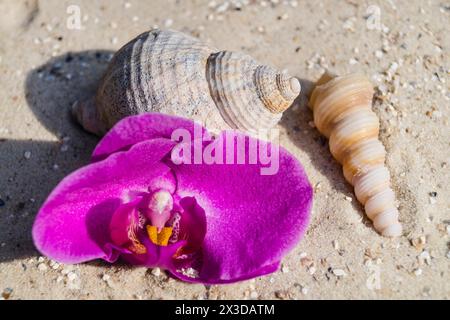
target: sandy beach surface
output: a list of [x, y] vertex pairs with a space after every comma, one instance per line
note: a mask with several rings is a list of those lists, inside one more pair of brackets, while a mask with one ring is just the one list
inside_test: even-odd
[[[450, 136], [449, 122], [450, 88], [449, 31], [450, 1], [385, 1], [323, 1], [245, 0], [91, 1], [0, 1], [0, 299], [374, 299], [450, 299], [450, 204], [449, 200]], [[123, 264], [110, 265], [101, 261], [72, 266], [59, 264], [39, 255], [32, 244], [31, 227], [37, 211], [50, 192], [64, 176], [87, 163], [98, 139], [82, 130], [68, 115], [71, 105], [92, 95], [112, 53], [138, 34], [156, 26], [186, 32], [220, 48], [245, 52], [265, 63], [284, 69], [301, 80], [303, 89], [301, 96], [284, 115], [280, 123], [281, 143], [301, 161], [314, 187], [314, 205], [311, 224], [303, 240], [284, 260], [280, 271], [271, 275], [231, 285], [211, 286], [187, 284], [170, 278], [160, 269], [133, 268]], [[380, 138], [388, 151], [387, 162], [398, 201], [404, 235], [396, 239], [383, 238], [376, 233], [342, 174], [340, 165], [332, 158], [326, 141], [314, 127], [306, 96], [312, 84], [327, 67], [339, 74], [358, 71], [367, 75], [377, 89], [374, 110], [381, 120]], [[76, 26], [70, 18], [80, 10], [81, 24]]]

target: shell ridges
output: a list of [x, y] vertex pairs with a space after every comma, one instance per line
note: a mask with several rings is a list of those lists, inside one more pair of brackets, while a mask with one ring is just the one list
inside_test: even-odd
[[[281, 112], [290, 106], [299, 93], [300, 85], [297, 79], [282, 74], [270, 67], [262, 65], [249, 56], [241, 53], [226, 51], [220, 51], [191, 36], [176, 31], [155, 29], [140, 35], [123, 46], [114, 56], [97, 90], [94, 102], [82, 103], [73, 110], [74, 115], [87, 131], [102, 135], [121, 119], [127, 116], [148, 112], [158, 112], [186, 117], [201, 123], [211, 130], [236, 129], [252, 131], [262, 128], [266, 129], [275, 126], [281, 117]], [[89, 114], [94, 116], [89, 119], [85, 117]]]
[[399, 214], [395, 204], [395, 195], [390, 185], [390, 175], [388, 169], [384, 166], [386, 152], [382, 143], [378, 140], [379, 128], [379, 122], [378, 118], [371, 108], [374, 91], [371, 84], [364, 76], [357, 74], [352, 74], [344, 76], [337, 76], [327, 71], [319, 80], [311, 95], [309, 105], [314, 114], [314, 122], [319, 131], [330, 139], [329, 143], [331, 152], [337, 161], [343, 165], [343, 172], [346, 180], [353, 185], [356, 197], [365, 207], [366, 214], [373, 222], [374, 228], [383, 235], [389, 237], [401, 236], [402, 232], [402, 227], [398, 220]]

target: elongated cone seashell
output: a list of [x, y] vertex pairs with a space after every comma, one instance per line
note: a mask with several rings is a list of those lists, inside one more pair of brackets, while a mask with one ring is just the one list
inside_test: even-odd
[[114, 56], [99, 86], [95, 97], [83, 103], [76, 103], [71, 111], [86, 130], [102, 135], [118, 121], [124, 117], [147, 112], [159, 112], [186, 117], [201, 122], [209, 128], [220, 130], [230, 128], [251, 131], [261, 128], [267, 129], [273, 127], [280, 120], [282, 112], [289, 107], [300, 92], [300, 84], [297, 79], [283, 74], [268, 66], [262, 65], [249, 56], [241, 53], [215, 50], [197, 39], [176, 31], [153, 30], [142, 34], [121, 48]]
[[353, 185], [357, 199], [364, 205], [367, 216], [373, 221], [375, 229], [385, 236], [393, 237], [401, 235], [402, 227], [398, 220], [398, 211], [395, 205], [395, 195], [390, 186], [390, 175], [385, 165], [385, 149], [382, 143], [378, 140], [379, 128], [379, 120], [371, 108], [374, 90], [370, 82], [363, 75], [353, 74], [337, 77], [327, 72], [319, 80], [310, 98], [310, 106], [313, 111], [315, 124], [319, 131], [329, 139], [330, 150], [335, 159], [343, 165], [343, 172], [346, 180]]

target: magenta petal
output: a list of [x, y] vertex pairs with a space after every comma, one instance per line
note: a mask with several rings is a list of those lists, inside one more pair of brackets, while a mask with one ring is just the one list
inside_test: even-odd
[[134, 145], [128, 152], [118, 152], [104, 160], [84, 167], [67, 176], [52, 192], [38, 213], [32, 230], [34, 242], [39, 251], [48, 257], [64, 263], [77, 263], [99, 258], [103, 258], [109, 261], [116, 259], [115, 248], [109, 242], [109, 226], [112, 215], [121, 203], [132, 201], [136, 194], [147, 191], [150, 186], [155, 188], [163, 181], [166, 187], [170, 185], [173, 192], [175, 186], [175, 182], [169, 168], [159, 161], [170, 152], [173, 147], [174, 143], [166, 139], [157, 139], [145, 142]]
[[[258, 158], [258, 164], [204, 164], [194, 165], [190, 164], [170, 165], [176, 174], [178, 186], [177, 192], [181, 196], [193, 196], [201, 207], [205, 210], [207, 229], [203, 244], [203, 263], [199, 273], [199, 278], [191, 280], [209, 283], [223, 283], [236, 281], [272, 272], [286, 253], [293, 248], [300, 239], [308, 225], [312, 199], [312, 188], [300, 163], [286, 151], [280, 148], [278, 173], [271, 175], [261, 175], [262, 164]], [[237, 133], [231, 137], [235, 143], [237, 139], [245, 139], [245, 156], [249, 157], [249, 141], [256, 141]], [[224, 132], [213, 143], [225, 142]], [[260, 146], [265, 148], [268, 144], [260, 142]]]
[[96, 147], [92, 156], [92, 161], [97, 161], [105, 158], [111, 154], [118, 151], [123, 150], [139, 142], [152, 139], [159, 138], [171, 139], [173, 132], [177, 129], [186, 129], [194, 138], [194, 129], [209, 139], [209, 135], [204, 128], [190, 120], [183, 118], [156, 113], [147, 113], [139, 115], [127, 117], [118, 122], [101, 140]]

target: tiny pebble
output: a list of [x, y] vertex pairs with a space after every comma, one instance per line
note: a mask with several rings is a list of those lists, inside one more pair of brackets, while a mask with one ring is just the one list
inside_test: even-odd
[[55, 261], [52, 260], [49, 265], [50, 265], [51, 268], [55, 270], [59, 268], [60, 266], [60, 264]]
[[345, 196], [345, 200], [351, 202], [352, 202], [352, 198], [349, 196]]
[[350, 31], [355, 31], [354, 24], [356, 19], [353, 17], [351, 17], [344, 21], [343, 25], [343, 29]]
[[354, 65], [358, 63], [358, 62], [359, 61], [354, 58], [350, 58], [349, 60], [349, 64], [352, 65]]
[[67, 275], [67, 277], [69, 281], [73, 281], [77, 279], [78, 278], [77, 274], [73, 272], [69, 272]]
[[159, 277], [161, 275], [161, 271], [160, 268], [157, 267], [155, 268], [151, 271], [152, 275], [156, 276], [154, 277]]
[[43, 263], [39, 263], [41, 264], [38, 264], [38, 270], [41, 271], [45, 271], [47, 270], [47, 266]]
[[307, 287], [302, 287], [301, 291], [303, 295], [307, 295], [309, 290], [308, 289]]
[[218, 13], [222, 13], [226, 11], [227, 10], [229, 6], [229, 2], [225, 2], [223, 3], [216, 8], [216, 12]]
[[283, 273], [289, 273], [290, 270], [289, 269], [287, 266], [283, 266], [281, 270]]
[[312, 275], [316, 272], [316, 268], [314, 267], [310, 267], [308, 270], [309, 274]]
[[418, 268], [419, 269], [414, 270], [414, 274], [417, 276], [420, 276], [422, 273], [422, 269]]
[[431, 263], [431, 257], [429, 253], [427, 252], [429, 251], [423, 251], [418, 257], [420, 263], [427, 263], [425, 264], [430, 265]]
[[13, 289], [9, 288], [5, 288], [2, 293], [1, 296], [4, 300], [8, 300], [10, 297], [13, 291]]
[[335, 250], [339, 250], [340, 246], [339, 247], [339, 242], [337, 240], [333, 240], [332, 245], [333, 243], [333, 247]]
[[71, 266], [67, 266], [65, 267], [61, 270], [61, 272], [64, 276], [65, 275], [69, 274], [73, 269], [73, 267]]
[[342, 277], [346, 276], [346, 272], [342, 269], [333, 269], [333, 274], [338, 277]]
[[172, 26], [173, 24], [173, 20], [171, 19], [166, 19], [164, 23], [164, 26], [168, 28]]
[[317, 183], [316, 183], [314, 187], [314, 191], [316, 191], [316, 192], [320, 190], [321, 188], [321, 183], [319, 182]]
[[110, 280], [110, 276], [106, 274], [105, 273], [102, 277], [102, 280], [105, 281], [109, 281]]
[[25, 151], [24, 154], [24, 158], [28, 160], [29, 159], [31, 158], [31, 152], [29, 151]]
[[257, 292], [256, 291], [252, 291], [250, 294], [250, 298], [253, 299], [257, 299], [259, 296]]
[[412, 240], [411, 242], [414, 247], [419, 251], [422, 251], [424, 248], [426, 244], [426, 236], [423, 235], [418, 238]]

